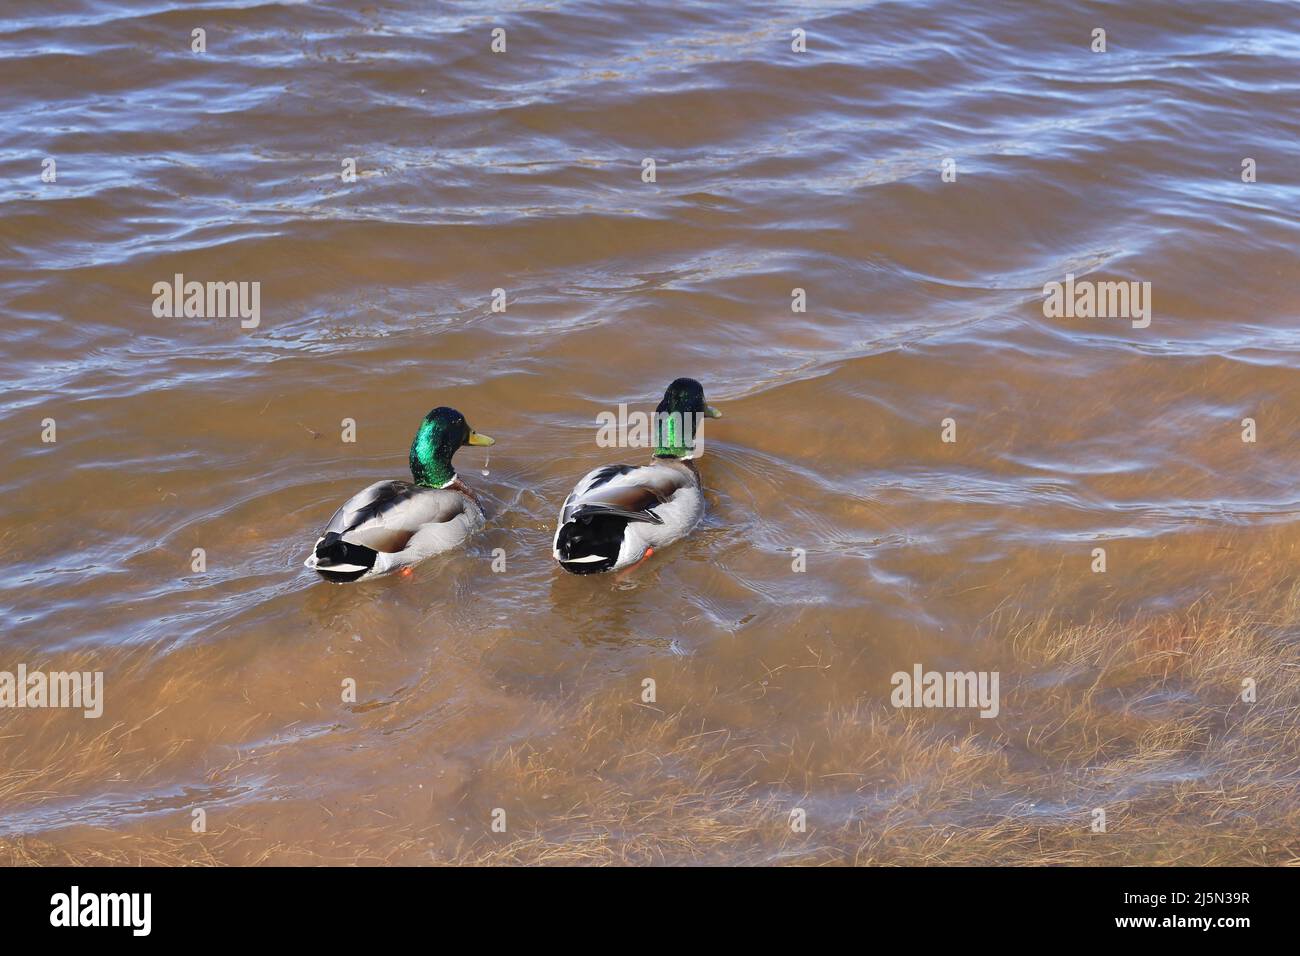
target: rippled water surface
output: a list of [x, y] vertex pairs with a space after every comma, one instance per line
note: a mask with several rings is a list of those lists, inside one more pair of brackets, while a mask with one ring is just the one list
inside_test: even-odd
[[[1068, 626], [1186, 615], [1270, 577], [1288, 587], [1299, 541], [1300, 7], [1290, 2], [510, 3], [8, 2], [0, 16], [0, 435], [5, 453], [0, 495], [0, 669], [82, 667], [105, 672], [104, 717], [22, 709], [0, 713], [0, 847], [12, 858], [227, 862], [530, 861], [869, 862], [884, 828], [1087, 827], [1098, 760], [1042, 746], [1042, 734], [1082, 726], [1045, 703], [1092, 673], [1089, 721], [1153, 719], [1160, 707], [1220, 707], [1207, 685], [1022, 653], [1011, 621]], [[697, 377], [726, 417], [709, 425], [702, 527], [625, 578], [565, 576], [550, 560], [550, 537], [563, 496], [588, 468], [645, 453], [597, 447], [596, 415], [624, 403], [647, 412], [679, 375]], [[409, 576], [341, 588], [319, 582], [300, 562], [337, 504], [367, 483], [405, 475], [407, 447], [423, 413], [450, 404], [499, 444], [461, 450], [456, 465], [489, 505], [489, 526], [462, 551], [430, 560]], [[891, 673], [935, 668], [999, 670], [1007, 700], [994, 720], [952, 711], [909, 717], [889, 707]], [[1045, 317], [1043, 287], [1066, 278], [1150, 282], [1152, 319]], [[1222, 770], [1206, 742], [1108, 778], [1107, 800], [1172, 802]], [[260, 320], [154, 316], [154, 283], [185, 279], [260, 282]], [[1275, 806], [1297, 806], [1296, 760], [1263, 764]], [[1280, 859], [1287, 841], [1260, 836], [1215, 859]], [[1271, 618], [1293, 661], [1297, 620]], [[807, 811], [808, 832], [787, 833], [792, 808]], [[969, 771], [934, 755], [977, 751]]]

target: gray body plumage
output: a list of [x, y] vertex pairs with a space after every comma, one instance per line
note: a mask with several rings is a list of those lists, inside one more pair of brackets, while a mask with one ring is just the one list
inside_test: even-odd
[[459, 546], [486, 522], [483, 510], [472, 494], [457, 478], [442, 488], [428, 488], [404, 481], [389, 480], [375, 483], [353, 496], [336, 511], [304, 564], [334, 581], [354, 581], [382, 575]]
[[553, 543], [553, 557], [567, 570], [580, 574], [622, 569], [642, 559], [649, 548], [661, 548], [680, 540], [697, 524], [704, 512], [704, 501], [695, 464], [687, 460], [659, 459], [646, 466], [611, 465], [593, 470], [583, 477], [562, 506]]

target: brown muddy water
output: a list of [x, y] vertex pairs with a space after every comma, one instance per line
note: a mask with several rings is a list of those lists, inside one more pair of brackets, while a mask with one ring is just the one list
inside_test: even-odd
[[[103, 711], [0, 709], [0, 862], [1286, 863], [1300, 860], [1300, 614], [1294, 570], [1300, 545], [1300, 268], [1300, 5], [1280, 2], [548, 3], [9, 2], [0, 16], [0, 292], [4, 471], [0, 483], [0, 669], [102, 671]], [[667, 381], [695, 376], [726, 417], [708, 426], [703, 525], [627, 577], [564, 575], [549, 557], [554, 520], [566, 492], [589, 467], [646, 455], [596, 444], [600, 411], [652, 410]], [[337, 504], [369, 482], [406, 476], [406, 452], [421, 415], [440, 403], [457, 407], [498, 445], [461, 450], [456, 465], [487, 502], [490, 523], [464, 550], [429, 560], [411, 575], [344, 587], [320, 583], [301, 561]], [[922, 670], [998, 673], [999, 710], [893, 707], [894, 673]], [[156, 316], [154, 287], [184, 280], [260, 283], [257, 325], [212, 315]], [[1048, 315], [1046, 283], [1138, 282], [1149, 315]]]

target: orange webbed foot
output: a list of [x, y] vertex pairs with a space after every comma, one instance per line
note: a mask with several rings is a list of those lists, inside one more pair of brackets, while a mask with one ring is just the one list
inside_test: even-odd
[[646, 549], [641, 559], [616, 574], [616, 580], [621, 580], [623, 579], [645, 563], [654, 553], [654, 549], [650, 547]]

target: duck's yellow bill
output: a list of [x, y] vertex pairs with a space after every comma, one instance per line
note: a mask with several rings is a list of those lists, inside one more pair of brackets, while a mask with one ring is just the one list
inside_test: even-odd
[[477, 446], [490, 446], [495, 444], [495, 439], [487, 435], [471, 431], [467, 444]]
[[711, 405], [705, 405], [705, 413], [707, 417], [717, 419], [722, 417], [722, 413]]

